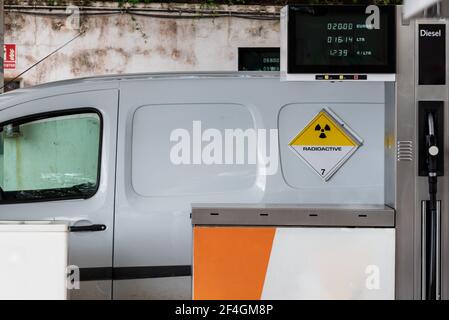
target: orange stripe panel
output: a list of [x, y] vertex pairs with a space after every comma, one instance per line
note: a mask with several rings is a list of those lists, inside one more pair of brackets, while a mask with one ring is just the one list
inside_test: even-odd
[[229, 300], [259, 300], [261, 297], [267, 268], [270, 257], [275, 232], [275, 228], [217, 227], [194, 227], [194, 236], [193, 279], [194, 291], [193, 296], [195, 300], [214, 300], [218, 299]]

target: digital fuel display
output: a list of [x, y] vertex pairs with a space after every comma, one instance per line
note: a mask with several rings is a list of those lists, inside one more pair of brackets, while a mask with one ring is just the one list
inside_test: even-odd
[[288, 21], [288, 73], [395, 73], [396, 58], [395, 43], [395, 6], [379, 6], [378, 15], [371, 16], [372, 12], [366, 13], [366, 6], [321, 6], [289, 6]]

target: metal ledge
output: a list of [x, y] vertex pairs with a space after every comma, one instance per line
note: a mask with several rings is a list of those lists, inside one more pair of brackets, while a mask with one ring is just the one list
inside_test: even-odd
[[311, 205], [267, 204], [192, 204], [192, 225], [227, 226], [272, 226], [325, 227], [395, 227], [395, 210], [390, 207], [383, 205]]

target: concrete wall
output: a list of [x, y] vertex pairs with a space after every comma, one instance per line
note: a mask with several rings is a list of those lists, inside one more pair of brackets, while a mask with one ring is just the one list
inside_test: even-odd
[[[61, 50], [28, 72], [23, 77], [25, 86], [63, 79], [93, 75], [140, 72], [185, 71], [230, 71], [237, 70], [237, 48], [248, 46], [279, 47], [279, 19], [272, 16], [278, 12], [279, 7], [245, 6], [225, 6], [206, 8], [195, 5], [171, 5], [157, 4], [141, 5], [137, 8], [156, 10], [172, 10], [171, 16], [162, 18], [110, 12], [106, 15], [104, 9], [119, 8], [114, 2], [90, 3], [90, 8], [98, 8], [98, 12], [80, 15], [80, 27], [85, 33]], [[17, 43], [18, 58], [16, 70], [7, 70], [5, 76], [9, 78], [13, 77], [77, 35], [78, 31], [72, 28], [73, 24], [65, 17], [65, 7], [56, 7], [50, 11], [46, 8], [40, 9], [32, 9], [28, 7], [7, 6], [5, 14], [5, 43]], [[249, 18], [226, 16], [215, 13], [210, 17], [212, 12], [221, 12], [248, 13]], [[192, 11], [198, 10], [202, 12], [192, 18], [178, 12], [187, 10]]]

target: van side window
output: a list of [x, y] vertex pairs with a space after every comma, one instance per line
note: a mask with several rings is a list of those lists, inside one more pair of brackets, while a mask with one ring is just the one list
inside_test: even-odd
[[96, 193], [99, 181], [99, 173], [102, 121], [98, 112], [90, 110], [84, 113], [64, 112], [22, 118], [0, 124], [0, 203], [6, 203], [68, 199], [83, 199], [91, 197]]

